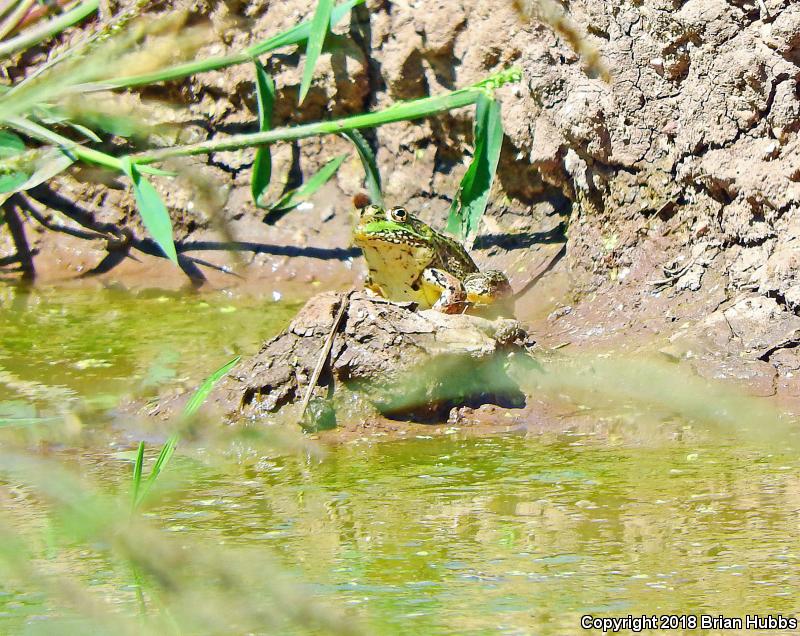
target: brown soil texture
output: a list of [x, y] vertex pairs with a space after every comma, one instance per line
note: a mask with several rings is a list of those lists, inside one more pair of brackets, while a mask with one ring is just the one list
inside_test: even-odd
[[[295, 106], [303, 59], [301, 51], [283, 50], [265, 59], [277, 82], [276, 126], [362, 112], [468, 85], [512, 63], [522, 67], [523, 82], [499, 90], [506, 134], [497, 181], [473, 251], [478, 265], [505, 270], [521, 295], [517, 311], [542, 344], [628, 352], [654, 348], [704, 377], [733, 379], [758, 396], [800, 397], [800, 273], [800, 4], [789, 0], [571, 0], [563, 6], [587, 42], [600, 52], [611, 81], [590, 77], [580, 57], [546, 25], [520, 15], [511, 1], [435, 0], [428, 2], [370, 0], [336, 27], [338, 47], [322, 56], [312, 89], [302, 109]], [[176, 227], [183, 272], [160, 260], [138, 221], [130, 193], [120, 181], [82, 168], [30, 193], [31, 208], [6, 206], [19, 221], [0, 228], [0, 277], [19, 276], [18, 247], [23, 233], [39, 280], [64, 281], [91, 274], [102, 284], [221, 287], [308, 296], [315, 290], [359, 284], [365, 269], [350, 241], [352, 197], [364, 188], [361, 164], [345, 140], [332, 136], [274, 146], [273, 198], [300, 174], [307, 176], [338, 153], [352, 153], [336, 177], [303, 208], [274, 219], [252, 205], [249, 182], [254, 150], [220, 153], [183, 162], [181, 179], [158, 181]], [[371, 132], [388, 202], [405, 206], [440, 228], [470, 157], [472, 113], [466, 109], [421, 121], [388, 125]], [[96, 96], [120, 105], [153, 102], [151, 117], [180, 139], [196, 140], [257, 129], [252, 66], [243, 65], [133, 92]], [[194, 25], [210, 20], [209, 43], [199, 54], [233, 52], [310, 17], [314, 3], [291, 1], [215, 2], [174, 2]], [[103, 235], [118, 223], [134, 232], [131, 252], [110, 251]], [[35, 67], [36, 53], [14, 71], [19, 74]], [[70, 233], [45, 229], [40, 221], [77, 231]], [[87, 228], [100, 234], [78, 237]]]
[[[440, 422], [446, 420], [452, 409], [464, 406], [480, 407], [486, 403], [520, 409], [526, 402], [519, 382], [513, 378], [513, 366], [522, 372], [538, 367], [526, 348], [534, 344], [516, 320], [501, 318], [491, 320], [475, 315], [447, 315], [434, 310], [418, 311], [414, 303], [397, 303], [356, 292], [326, 292], [310, 299], [286, 330], [268, 342], [255, 355], [231, 372], [217, 392], [227, 396], [230, 418], [260, 419], [291, 405], [298, 405], [297, 420], [303, 419], [313, 398], [316, 409], [328, 414], [331, 429], [337, 419], [351, 422], [381, 414], [394, 419]], [[309, 417], [309, 427], [318, 428], [320, 417]]]

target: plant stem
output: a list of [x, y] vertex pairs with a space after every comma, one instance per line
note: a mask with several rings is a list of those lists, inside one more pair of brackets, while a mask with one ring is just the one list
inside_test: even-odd
[[[212, 71], [248, 62], [266, 53], [286, 46], [295, 45], [307, 39], [310, 33], [311, 21], [306, 21], [237, 53], [184, 63], [149, 73], [109, 79], [105, 81], [89, 83], [73, 87], [70, 92], [79, 92], [83, 93], [124, 88], [130, 88], [180, 79], [199, 73]], [[334, 7], [330, 23], [332, 28], [341, 18], [354, 7], [361, 4], [366, 0], [349, 0]]]
[[122, 171], [122, 165], [120, 159], [99, 151], [88, 148], [74, 141], [25, 118], [16, 116], [8, 118], [6, 122], [15, 129], [39, 141], [61, 147], [64, 151], [73, 155], [78, 159], [105, 167], [113, 170]]
[[356, 129], [369, 128], [400, 121], [419, 119], [441, 112], [474, 104], [484, 89], [478, 85], [446, 94], [405, 103], [399, 103], [377, 112], [357, 115], [332, 121], [318, 122], [292, 127], [279, 128], [263, 132], [235, 135], [221, 139], [194, 144], [161, 149], [132, 156], [135, 163], [144, 164], [160, 162], [170, 158], [195, 155], [221, 151], [233, 150], [326, 134], [336, 134]]
[[0, 44], [0, 59], [4, 59], [21, 50], [29, 48], [79, 22], [99, 9], [99, 0], [85, 0], [76, 7], [49, 21], [35, 27], [29, 28], [15, 37]]
[[149, 73], [74, 86], [66, 92], [87, 93], [123, 88], [130, 88], [179, 79], [199, 73], [212, 71], [247, 62], [252, 58], [245, 52], [189, 62]]

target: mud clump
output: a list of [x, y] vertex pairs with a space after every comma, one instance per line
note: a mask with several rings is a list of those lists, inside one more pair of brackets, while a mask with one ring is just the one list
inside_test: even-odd
[[[418, 312], [412, 303], [395, 303], [356, 292], [319, 294], [309, 301], [285, 331], [265, 344], [259, 352], [233, 373], [222, 388], [227, 404], [237, 404], [236, 418], [258, 419], [283, 410], [299, 418], [303, 400], [313, 383], [311, 410], [330, 427], [331, 404], [338, 419], [345, 421], [380, 415], [394, 419], [442, 422], [452, 408], [492, 404], [508, 408], [523, 407], [526, 400], [514, 376], [514, 369], [536, 366], [528, 351], [532, 340], [515, 320], [500, 318], [493, 320], [467, 315], [446, 315], [430, 310]], [[316, 367], [322, 370], [315, 378]]]

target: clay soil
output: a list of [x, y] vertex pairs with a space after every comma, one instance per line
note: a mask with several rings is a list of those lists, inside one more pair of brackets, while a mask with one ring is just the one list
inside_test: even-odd
[[[525, 16], [509, 1], [444, 0], [400, 2], [370, 0], [336, 28], [343, 44], [322, 57], [314, 86], [302, 109], [295, 106], [303, 58], [299, 51], [282, 51], [268, 60], [277, 84], [276, 126], [365, 111], [467, 85], [513, 63], [523, 68], [523, 81], [499, 91], [506, 133], [497, 182], [472, 253], [480, 266], [504, 269], [520, 295], [516, 312], [544, 349], [638, 356], [654, 351], [696, 375], [739, 384], [747, 393], [792, 405], [800, 395], [800, 138], [800, 4], [789, 0], [573, 0], [563, 4], [587, 43], [601, 54], [611, 80], [591, 76], [578, 54], [535, 16]], [[183, 162], [178, 182], [159, 181], [171, 213], [183, 262], [180, 271], [158, 256], [136, 217], [131, 194], [122, 183], [94, 170], [79, 169], [29, 193], [30, 208], [5, 206], [18, 222], [0, 227], [0, 276], [52, 283], [215, 289], [299, 298], [361, 284], [365, 266], [350, 241], [352, 197], [364, 188], [361, 165], [346, 140], [328, 137], [275, 146], [272, 197], [337, 154], [352, 153], [335, 178], [302, 207], [276, 218], [253, 206], [248, 188], [254, 151], [220, 153]], [[422, 121], [388, 125], [371, 133], [389, 203], [403, 205], [440, 228], [469, 160], [472, 113], [467, 109]], [[255, 129], [257, 117], [251, 66], [244, 65], [130, 93], [97, 96], [121, 107], [149, 105], [150, 122], [198, 139]], [[256, 0], [252, 2], [175, 2], [190, 24], [209, 24], [209, 44], [199, 54], [233, 52], [310, 17], [314, 2]], [[111, 250], [105, 236], [116, 226], [130, 227], [133, 238], [129, 251]], [[22, 76], [45, 58], [46, 50], [35, 51], [8, 72]], [[154, 2], [148, 15], [160, 15], [164, 6]]]

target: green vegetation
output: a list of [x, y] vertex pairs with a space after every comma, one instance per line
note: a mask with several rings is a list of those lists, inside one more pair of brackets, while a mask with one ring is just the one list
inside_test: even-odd
[[[117, 61], [130, 52], [143, 34], [121, 28], [134, 17], [129, 13], [103, 26], [94, 36], [68, 48], [30, 76], [7, 88], [0, 96], [0, 195], [4, 200], [52, 178], [77, 161], [98, 166], [123, 174], [131, 185], [144, 226], [169, 260], [178, 261], [168, 209], [147, 176], [170, 178], [173, 174], [151, 165], [179, 157], [252, 147], [258, 148], [252, 172], [252, 194], [255, 205], [286, 212], [311, 195], [333, 175], [344, 158], [335, 159], [301, 187], [271, 204], [262, 199], [272, 176], [270, 144], [320, 135], [341, 134], [352, 141], [364, 166], [368, 190], [374, 202], [382, 201], [379, 172], [372, 150], [357, 130], [427, 117], [449, 110], [477, 104], [474, 158], [452, 207], [449, 228], [465, 237], [473, 236], [486, 205], [502, 143], [502, 128], [493, 89], [521, 77], [515, 69], [500, 72], [473, 86], [440, 95], [397, 104], [377, 112], [284, 128], [273, 129], [274, 83], [259, 58], [279, 48], [306, 44], [306, 57], [298, 100], [301, 105], [310, 88], [316, 64], [330, 29], [363, 0], [350, 0], [334, 7], [331, 0], [320, 0], [311, 21], [298, 25], [236, 54], [196, 60], [145, 73], [120, 78]], [[195, 74], [253, 62], [258, 110], [258, 132], [214, 139], [191, 145], [156, 148], [115, 156], [92, 146], [103, 146], [104, 136], [122, 133], [119, 122], [108, 116], [82, 122], [80, 115], [63, 107], [63, 101], [101, 89], [123, 89], [185, 78]], [[82, 3], [70, 12], [22, 32], [13, 46], [7, 41], [6, 56], [64, 30], [97, 10], [98, 1]], [[177, 37], [167, 43], [179, 50], [183, 41]], [[184, 36], [186, 49], [192, 49], [190, 34]], [[144, 35], [158, 26], [144, 26]], [[126, 132], [129, 137], [135, 135], [135, 126]]]
[[[145, 446], [144, 442], [140, 442], [134, 466], [132, 488], [132, 505], [134, 510], [139, 507], [171, 458], [177, 446], [179, 439], [179, 433], [173, 433], [164, 444], [154, 464], [146, 481], [142, 483]], [[187, 402], [183, 410], [182, 417], [186, 419], [193, 417], [207, 398], [216, 384], [239, 362], [241, 356], [237, 356], [207, 378]]]

